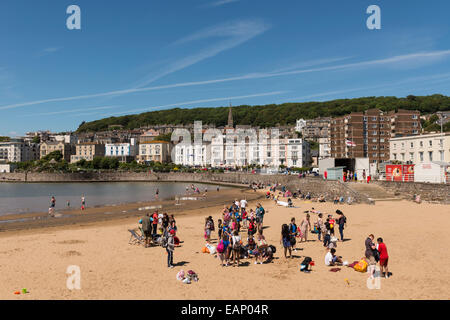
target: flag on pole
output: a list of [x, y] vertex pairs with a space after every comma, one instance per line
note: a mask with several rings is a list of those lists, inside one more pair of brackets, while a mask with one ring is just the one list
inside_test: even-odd
[[349, 140], [346, 140], [346, 145], [351, 147], [355, 147], [356, 145], [353, 141]]

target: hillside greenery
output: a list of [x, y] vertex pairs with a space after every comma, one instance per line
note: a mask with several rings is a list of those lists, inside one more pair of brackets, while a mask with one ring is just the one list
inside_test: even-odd
[[[375, 108], [385, 111], [389, 111], [401, 109], [412, 110], [417, 110], [424, 114], [430, 114], [439, 111], [450, 111], [450, 97], [437, 94], [428, 96], [409, 96], [404, 98], [390, 97], [366, 97], [350, 99], [343, 99], [321, 102], [288, 103], [250, 106], [246, 105], [237, 106], [232, 108], [234, 125], [249, 125], [257, 127], [273, 127], [279, 125], [293, 125], [299, 118], [310, 119], [321, 117], [336, 117], [351, 113], [364, 111], [368, 109]], [[107, 131], [109, 126], [120, 125], [125, 129], [134, 129], [151, 125], [161, 125], [165, 124], [180, 125], [193, 124], [194, 120], [201, 121], [205, 124], [213, 124], [218, 127], [227, 125], [229, 107], [219, 107], [215, 108], [199, 108], [183, 109], [179, 108], [141, 113], [140, 114], [106, 118], [90, 122], [81, 122], [77, 132], [98, 131]]]

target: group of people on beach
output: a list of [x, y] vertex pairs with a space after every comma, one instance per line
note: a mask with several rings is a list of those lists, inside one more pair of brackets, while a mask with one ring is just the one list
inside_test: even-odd
[[[48, 214], [50, 217], [54, 217], [55, 216], [56, 200], [55, 196], [52, 196], [50, 202], [49, 211], [48, 209]], [[86, 200], [84, 195], [82, 195], [81, 198], [81, 210], [85, 210], [86, 208]], [[70, 200], [67, 200], [66, 205], [67, 205], [67, 209], [70, 209]]]
[[176, 221], [173, 214], [169, 216], [168, 213], [160, 213], [157, 209], [152, 213], [148, 213], [139, 220], [140, 227], [145, 240], [145, 248], [149, 247], [153, 245], [161, 246], [166, 249], [167, 255], [167, 264], [169, 268], [174, 268], [173, 259], [173, 254], [176, 246], [180, 244], [180, 239], [176, 236], [177, 230]]
[[[221, 266], [226, 266], [231, 265], [236, 266], [240, 266], [241, 259], [254, 258], [254, 264], [260, 264], [271, 261], [276, 249], [273, 245], [268, 244], [263, 234], [264, 224], [264, 218], [266, 211], [259, 202], [254, 210], [248, 208], [248, 201], [245, 198], [239, 201], [237, 199], [229, 206], [224, 206], [221, 219], [218, 219], [217, 225], [218, 239], [218, 243], [215, 248]], [[205, 218], [205, 232], [204, 236], [208, 246], [211, 242], [211, 232], [215, 230], [212, 216]], [[244, 235], [246, 230], [246, 238]]]
[[[229, 207], [225, 206], [222, 212], [222, 216], [217, 222], [218, 241], [216, 249], [221, 266], [239, 266], [241, 259], [254, 257], [254, 263], [257, 264], [272, 260], [277, 248], [267, 243], [263, 233], [264, 216], [266, 212], [260, 202], [255, 210], [248, 208], [247, 199], [239, 201], [235, 200]], [[313, 208], [304, 212], [305, 216], [297, 226], [296, 219], [292, 217], [289, 224], [285, 223], [281, 227], [280, 244], [284, 250], [284, 258], [293, 258], [292, 253], [297, 251], [297, 245], [315, 240], [308, 240], [308, 233], [317, 234], [317, 239], [322, 245], [326, 252], [324, 261], [326, 266], [340, 266], [349, 264], [337, 255], [337, 242], [345, 242], [344, 231], [347, 225], [347, 218], [341, 209], [336, 209], [335, 215], [321, 212]], [[377, 238], [377, 244], [373, 244], [374, 236], [370, 235], [366, 241], [365, 259], [368, 265], [369, 275], [373, 277], [376, 264], [379, 263], [382, 274], [387, 277], [391, 274], [388, 271], [388, 255], [386, 246], [382, 238]], [[211, 243], [211, 233], [216, 230], [213, 218], [210, 216], [205, 218], [204, 237], [208, 245]], [[279, 190], [281, 194], [287, 194], [287, 187], [276, 184], [269, 187], [265, 198], [270, 198]], [[312, 258], [306, 256], [302, 264], [302, 271], [308, 272], [308, 264], [313, 263]], [[312, 222], [312, 215], [316, 215], [316, 220]]]

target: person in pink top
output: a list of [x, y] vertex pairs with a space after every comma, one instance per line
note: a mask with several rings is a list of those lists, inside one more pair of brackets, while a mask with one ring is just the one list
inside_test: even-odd
[[[387, 248], [382, 238], [378, 238], [377, 241], [378, 244], [377, 249], [379, 253], [379, 258], [380, 270], [381, 274], [383, 274], [384, 274], [387, 279], [389, 277], [388, 264], [388, 257], [389, 259]], [[383, 273], [383, 269], [384, 269], [384, 273]]]

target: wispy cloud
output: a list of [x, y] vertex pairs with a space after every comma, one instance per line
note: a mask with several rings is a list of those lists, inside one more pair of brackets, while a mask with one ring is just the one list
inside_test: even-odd
[[9, 105], [1, 106], [0, 110], [10, 109], [47, 103], [68, 101], [126, 94], [151, 91], [174, 88], [206, 85], [213, 84], [237, 81], [268, 78], [311, 73], [317, 72], [334, 71], [363, 68], [376, 66], [395, 65], [402, 63], [408, 63], [413, 69], [418, 63], [422, 63], [425, 61], [429, 61], [433, 62], [437, 59], [442, 59], [450, 56], [450, 50], [443, 50], [441, 51], [436, 51], [416, 53], [401, 55], [380, 59], [369, 60], [360, 62], [344, 64], [315, 68], [278, 72], [258, 73], [254, 73], [232, 77], [208, 80], [179, 83], [158, 86], [111, 91], [107, 92], [87, 95], [83, 95], [68, 97], [47, 99]]
[[205, 6], [210, 7], [216, 7], [225, 5], [231, 3], [241, 1], [239, 0], [220, 0], [218, 1], [214, 1], [210, 3], [209, 3]]
[[172, 73], [179, 71], [209, 58], [211, 58], [223, 52], [236, 47], [267, 31], [270, 27], [269, 25], [260, 20], [239, 20], [219, 25], [202, 30], [175, 41], [172, 45], [177, 46], [192, 42], [206, 39], [210, 39], [214, 43], [195, 53], [187, 56], [168, 64], [161, 70], [136, 84], [134, 87], [137, 88], [144, 86]]
[[56, 52], [62, 49], [62, 47], [49, 47], [40, 51], [37, 55], [39, 57], [45, 56]]
[[[44, 116], [57, 115], [64, 114], [77, 113], [89, 111], [98, 110], [104, 110], [109, 109], [118, 108], [121, 106], [104, 106], [100, 107], [88, 107], [80, 109], [63, 110], [59, 111], [39, 113], [34, 113], [22, 115], [27, 117], [31, 116], [35, 117], [36, 116]], [[74, 115], [69, 115], [72, 116]]]
[[346, 89], [342, 90], [329, 91], [298, 97], [286, 99], [283, 101], [300, 101], [315, 98], [320, 98], [330, 96], [334, 96], [354, 92], [380, 89], [391, 88], [413, 83], [417, 82], [421, 83], [425, 82], [428, 84], [434, 83], [445, 82], [450, 80], [450, 73], [444, 73], [446, 74], [433, 75], [414, 77], [407, 78], [402, 80], [376, 85]]

